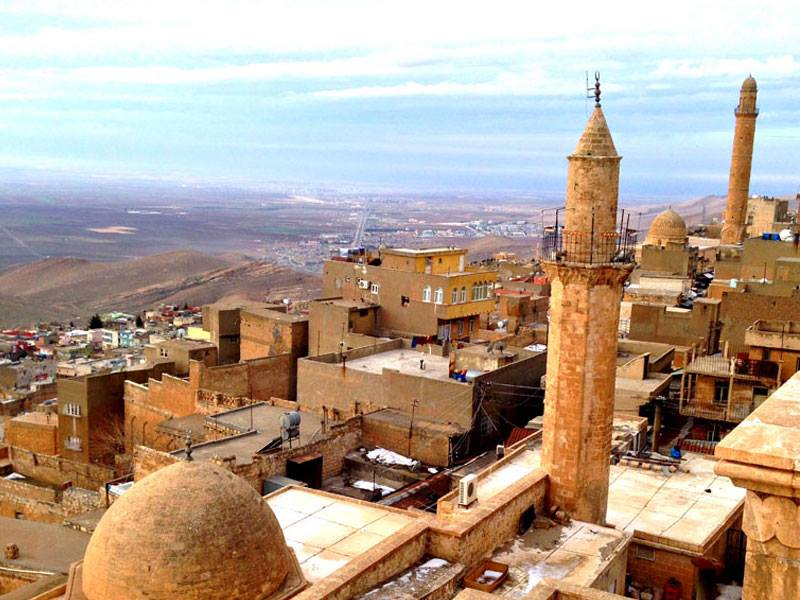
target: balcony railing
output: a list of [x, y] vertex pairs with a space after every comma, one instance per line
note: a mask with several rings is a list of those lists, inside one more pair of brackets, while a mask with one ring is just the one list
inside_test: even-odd
[[591, 264], [627, 264], [634, 261], [636, 242], [636, 231], [628, 229], [612, 232], [577, 232], [552, 227], [546, 228], [540, 249], [540, 259], [546, 261]]
[[744, 402], [738, 401], [724, 404], [720, 403], [713, 403], [706, 400], [686, 399], [681, 403], [680, 410], [681, 415], [714, 420], [738, 423], [745, 419], [755, 408], [754, 402], [750, 401]]

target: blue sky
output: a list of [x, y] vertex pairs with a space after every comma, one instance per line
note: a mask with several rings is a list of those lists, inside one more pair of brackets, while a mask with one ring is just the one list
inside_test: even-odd
[[621, 193], [626, 199], [681, 198], [725, 192], [738, 87], [750, 71], [758, 79], [760, 108], [751, 192], [790, 195], [800, 190], [800, 43], [800, 4], [788, 2], [613, 2], [328, 1], [260, 2], [21, 0], [0, 2], [0, 166], [256, 184], [272, 181], [324, 184], [348, 188], [491, 192], [515, 194], [561, 193], [566, 172], [565, 156], [573, 149], [587, 118], [584, 72], [600, 69], [604, 83], [603, 107], [623, 159]]

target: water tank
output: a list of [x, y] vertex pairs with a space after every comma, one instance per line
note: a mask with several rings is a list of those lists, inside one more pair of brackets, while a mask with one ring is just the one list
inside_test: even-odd
[[299, 427], [301, 420], [301, 416], [299, 412], [295, 411], [288, 412], [283, 412], [278, 421], [282, 429], [289, 429]]

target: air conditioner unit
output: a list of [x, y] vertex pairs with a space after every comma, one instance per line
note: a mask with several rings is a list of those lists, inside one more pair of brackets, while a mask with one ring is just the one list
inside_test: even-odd
[[370, 287], [370, 283], [368, 280], [360, 279], [358, 281], [358, 287], [362, 289], [369, 289]]
[[473, 474], [463, 477], [459, 482], [459, 506], [469, 506], [477, 500], [477, 476]]

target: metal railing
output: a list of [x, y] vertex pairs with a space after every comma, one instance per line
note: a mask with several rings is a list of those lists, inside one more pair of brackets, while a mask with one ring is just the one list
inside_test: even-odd
[[698, 401], [697, 399], [684, 399], [680, 407], [680, 412], [682, 415], [712, 420], [732, 422], [738, 423], [744, 420], [754, 410], [755, 405], [752, 401], [744, 402], [739, 401], [728, 404], [712, 403], [707, 400]]
[[540, 250], [540, 259], [546, 261], [591, 264], [626, 264], [634, 261], [636, 242], [636, 231], [625, 229], [618, 232], [582, 232], [568, 231], [561, 228], [549, 228], [545, 231]]

